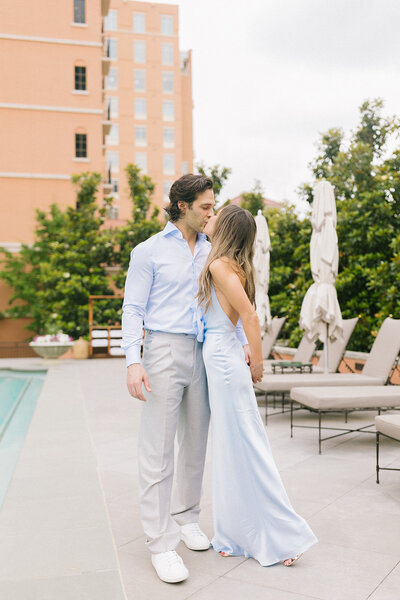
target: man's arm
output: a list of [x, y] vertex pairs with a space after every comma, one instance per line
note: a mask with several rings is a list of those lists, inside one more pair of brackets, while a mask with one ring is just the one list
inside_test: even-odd
[[239, 316], [236, 328], [236, 335], [240, 342], [243, 348], [245, 356], [245, 360], [247, 364], [250, 364], [251, 356], [250, 349], [247, 338], [244, 332], [243, 325], [241, 320]]
[[125, 353], [128, 370], [127, 383], [129, 392], [132, 396], [144, 401], [145, 399], [142, 393], [142, 383], [144, 383], [147, 390], [150, 391], [148, 376], [141, 364], [140, 354], [144, 316], [153, 279], [153, 273], [152, 262], [147, 248], [141, 244], [132, 250], [128, 272], [125, 285], [122, 320], [122, 347]]

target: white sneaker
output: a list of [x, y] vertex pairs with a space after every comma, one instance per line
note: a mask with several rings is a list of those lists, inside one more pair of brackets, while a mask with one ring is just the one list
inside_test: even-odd
[[183, 562], [182, 558], [174, 551], [169, 551], [167, 552], [152, 554], [151, 557], [152, 563], [160, 579], [165, 582], [170, 583], [175, 583], [183, 581], [187, 579], [189, 575], [189, 573]]
[[198, 551], [203, 550], [209, 549], [210, 545], [210, 541], [206, 535], [200, 530], [198, 523], [192, 523], [181, 526], [181, 539], [189, 549]]

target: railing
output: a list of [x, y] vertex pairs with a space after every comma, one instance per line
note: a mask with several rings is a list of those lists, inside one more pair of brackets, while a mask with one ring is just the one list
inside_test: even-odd
[[32, 349], [27, 342], [22, 342], [8, 341], [6, 342], [0, 342], [0, 358], [26, 358], [37, 357], [36, 353]]

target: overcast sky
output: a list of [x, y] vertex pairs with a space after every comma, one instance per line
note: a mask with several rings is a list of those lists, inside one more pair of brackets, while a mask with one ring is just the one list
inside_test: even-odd
[[359, 105], [367, 98], [381, 97], [385, 100], [387, 113], [400, 115], [400, 0], [200, 0], [177, 0], [180, 10], [180, 49], [193, 49], [194, 138], [195, 162], [216, 163], [231, 167], [233, 172], [222, 194], [223, 199], [234, 196], [253, 187], [255, 179], [260, 179], [267, 198], [297, 202], [296, 187], [310, 177], [307, 165], [315, 154], [315, 145], [320, 133], [338, 125], [347, 131], [357, 123]]

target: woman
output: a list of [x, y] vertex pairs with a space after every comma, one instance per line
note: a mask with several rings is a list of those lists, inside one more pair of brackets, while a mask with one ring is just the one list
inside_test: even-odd
[[[281, 562], [286, 566], [293, 564], [317, 539], [307, 524], [293, 509], [287, 496], [271, 453], [268, 439], [258, 409], [252, 384], [261, 381], [263, 370], [260, 327], [254, 306], [255, 289], [252, 261], [256, 227], [254, 219], [248, 211], [230, 204], [209, 220], [204, 231], [211, 239], [212, 248], [199, 280], [199, 303], [203, 311], [205, 337], [203, 351], [208, 381], [212, 423], [214, 537], [212, 541], [213, 548], [224, 556], [238, 556], [253, 557], [265, 566]], [[250, 346], [251, 356], [250, 369], [245, 361], [242, 347], [236, 336], [235, 327], [240, 316]]]

